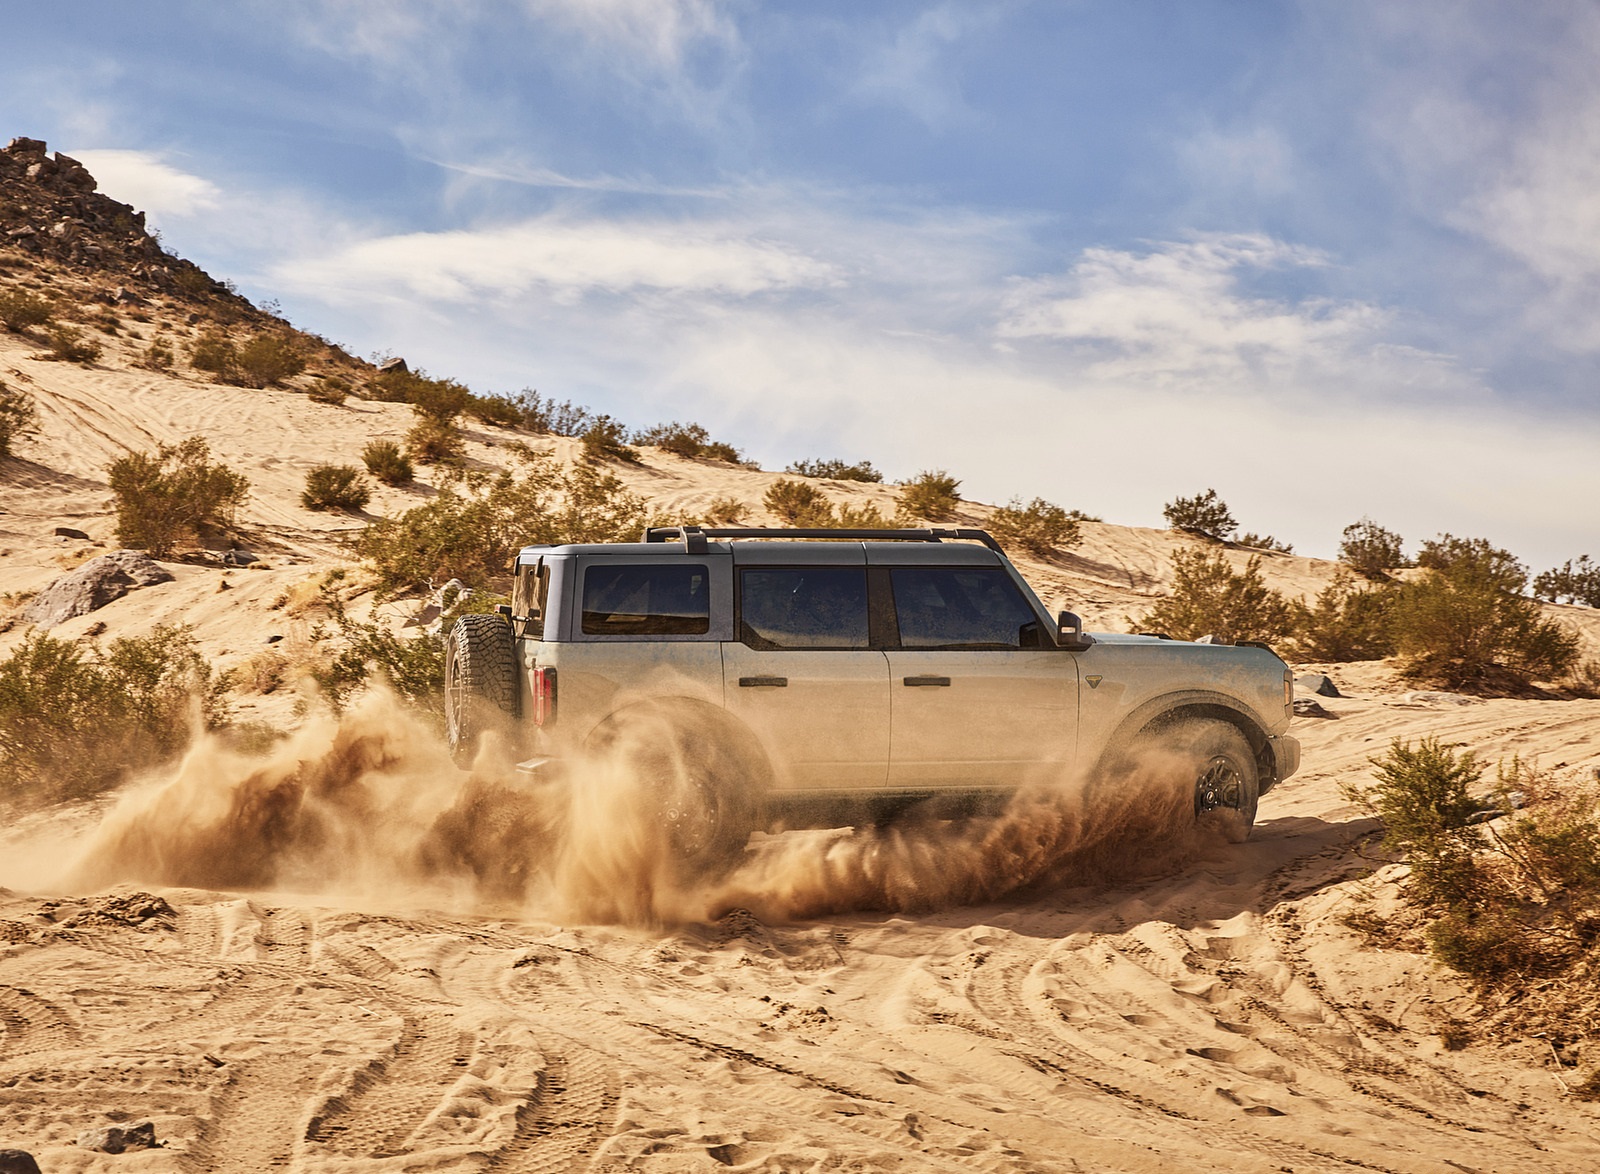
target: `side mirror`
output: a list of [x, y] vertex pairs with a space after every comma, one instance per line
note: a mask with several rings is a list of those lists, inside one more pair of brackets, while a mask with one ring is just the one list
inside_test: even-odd
[[1074, 651], [1084, 651], [1093, 645], [1094, 639], [1083, 632], [1081, 619], [1074, 613], [1069, 611], [1060, 611], [1057, 620], [1058, 625], [1057, 642], [1058, 646]]

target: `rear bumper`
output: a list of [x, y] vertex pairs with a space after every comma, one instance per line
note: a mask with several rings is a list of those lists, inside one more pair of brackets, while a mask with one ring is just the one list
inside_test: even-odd
[[546, 756], [537, 756], [516, 764], [516, 771], [519, 777], [525, 781], [544, 783], [560, 781], [566, 777], [568, 766], [565, 760]]
[[1300, 763], [1300, 745], [1297, 739], [1288, 734], [1268, 738], [1268, 745], [1272, 753], [1274, 766], [1272, 777], [1268, 785], [1261, 788], [1263, 793], [1273, 785], [1286, 779], [1298, 770]]

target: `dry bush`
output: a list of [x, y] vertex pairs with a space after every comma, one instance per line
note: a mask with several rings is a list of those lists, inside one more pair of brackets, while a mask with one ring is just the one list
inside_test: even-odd
[[1561, 567], [1542, 572], [1533, 580], [1532, 592], [1536, 598], [1558, 603], [1563, 601], [1593, 608], [1600, 607], [1600, 564], [1596, 564], [1586, 555], [1581, 555], [1576, 561], [1568, 560]]
[[1209, 635], [1222, 644], [1249, 641], [1270, 643], [1280, 639], [1291, 630], [1293, 616], [1288, 602], [1277, 592], [1267, 588], [1260, 574], [1260, 556], [1252, 556], [1243, 572], [1235, 573], [1222, 552], [1176, 550], [1171, 557], [1176, 579], [1171, 594], [1136, 623], [1144, 630], [1160, 632], [1176, 638], [1190, 640]]
[[1367, 578], [1374, 579], [1386, 579], [1390, 570], [1408, 566], [1403, 551], [1403, 542], [1400, 535], [1381, 526], [1369, 518], [1364, 517], [1344, 529], [1338, 554], [1339, 559]]
[[169, 555], [178, 542], [190, 539], [207, 529], [226, 527], [248, 492], [247, 478], [211, 461], [209, 446], [203, 437], [193, 436], [175, 445], [161, 445], [155, 453], [134, 453], [119, 459], [108, 466], [109, 482], [115, 498], [118, 540], [125, 546], [147, 550], [154, 558]]
[[863, 506], [857, 506], [845, 503], [839, 505], [832, 524], [842, 529], [888, 529], [894, 526], [893, 520], [884, 516], [875, 504], [870, 503]]
[[237, 351], [224, 332], [215, 327], [207, 327], [189, 347], [190, 364], [194, 369], [211, 373], [216, 376], [219, 382], [228, 382], [232, 380], [237, 369]]
[[236, 379], [245, 386], [259, 388], [280, 385], [286, 380], [302, 373], [306, 366], [306, 358], [300, 345], [292, 336], [280, 333], [263, 333], [251, 338], [236, 351]]
[[1425, 573], [1399, 587], [1392, 604], [1390, 625], [1403, 676], [1441, 688], [1495, 694], [1527, 691], [1533, 681], [1559, 681], [1577, 664], [1580, 643], [1578, 634], [1557, 621], [1544, 617], [1540, 604], [1522, 593], [1527, 584], [1527, 572], [1513, 556], [1482, 539], [1459, 539], [1447, 534], [1425, 543], [1417, 561]]
[[882, 483], [883, 475], [873, 465], [870, 460], [848, 463], [841, 459], [806, 459], [793, 462], [786, 468], [786, 472], [813, 478], [856, 481], [867, 483]]
[[435, 498], [396, 517], [376, 522], [362, 534], [357, 549], [372, 563], [381, 589], [396, 592], [458, 578], [474, 587], [504, 582], [511, 557], [525, 544], [542, 543], [631, 541], [651, 522], [642, 496], [628, 492], [614, 475], [581, 464], [564, 471], [552, 454], [522, 449], [520, 476], [509, 471], [482, 485], [444, 489]]
[[406, 452], [410, 459], [419, 464], [436, 464], [447, 465], [458, 464], [465, 459], [465, 443], [459, 431], [453, 423], [424, 415], [419, 417], [406, 436]]
[[274, 648], [255, 654], [234, 670], [234, 682], [239, 691], [246, 694], [269, 695], [286, 685], [290, 661]]
[[961, 482], [943, 470], [924, 470], [915, 477], [900, 484], [896, 516], [908, 522], [920, 520], [941, 521], [951, 518], [961, 498], [957, 490]]
[[613, 460], [636, 464], [639, 460], [637, 452], [626, 444], [626, 430], [621, 423], [608, 415], [603, 414], [596, 417], [582, 436], [583, 455], [585, 460], [593, 462]]
[[667, 452], [690, 459], [715, 460], [731, 463], [741, 463], [741, 457], [737, 449], [726, 443], [711, 440], [708, 430], [697, 423], [679, 423], [675, 421], [636, 432], [631, 437], [632, 443], [656, 446]]
[[747, 513], [749, 506], [745, 502], [731, 496], [718, 496], [709, 503], [706, 510], [706, 518], [712, 525], [727, 526], [739, 521]]
[[1204, 493], [1188, 498], [1178, 497], [1164, 506], [1163, 514], [1170, 528], [1193, 533], [1220, 541], [1226, 541], [1238, 526], [1229, 509], [1213, 488], [1208, 488]]
[[160, 371], [170, 371], [176, 362], [176, 356], [170, 341], [164, 338], [158, 337], [152, 340], [142, 356], [137, 360], [137, 365], [146, 369]]
[[1258, 535], [1252, 532], [1244, 532], [1236, 536], [1233, 540], [1236, 545], [1248, 548], [1266, 550], [1286, 554], [1292, 554], [1294, 549], [1292, 543], [1280, 540], [1271, 535]]
[[387, 440], [375, 440], [368, 443], [362, 451], [362, 459], [369, 473], [385, 485], [395, 486], [411, 483], [414, 478], [414, 469], [411, 461], [398, 444]]
[[1018, 498], [992, 512], [986, 528], [1003, 545], [1020, 547], [1037, 557], [1047, 558], [1062, 550], [1078, 545], [1082, 537], [1077, 520], [1060, 506], [1037, 497], [1024, 506]]
[[46, 334], [47, 348], [44, 357], [54, 360], [90, 365], [97, 361], [102, 353], [102, 347], [98, 342], [85, 338], [81, 330], [64, 323], [57, 323]]
[[569, 400], [559, 402], [550, 397], [543, 397], [534, 389], [524, 389], [513, 402], [520, 412], [522, 426], [532, 431], [570, 437], [583, 436], [595, 422], [596, 416], [590, 409]]
[[0, 291], [0, 323], [10, 333], [23, 333], [33, 328], [50, 324], [54, 318], [54, 308], [50, 301], [13, 286]]
[[360, 470], [352, 466], [339, 466], [324, 464], [313, 468], [307, 473], [305, 488], [301, 495], [301, 503], [305, 508], [313, 510], [355, 510], [364, 507], [371, 498], [371, 490], [362, 478]]
[[324, 374], [320, 376], [307, 392], [308, 398], [313, 402], [333, 406], [343, 405], [349, 395], [350, 385], [346, 380], [336, 376]]
[[14, 388], [0, 380], [0, 457], [9, 456], [16, 441], [37, 432], [38, 425], [37, 405], [32, 395], [24, 389]]
[[41, 632], [27, 637], [0, 666], [0, 806], [15, 808], [96, 794], [122, 781], [132, 772], [172, 756], [186, 745], [191, 729], [190, 714], [196, 712], [205, 726], [218, 726], [226, 720], [224, 697], [229, 679], [213, 675], [186, 627], [158, 627], [147, 637], [119, 639], [105, 649], [56, 640]]
[[480, 396], [470, 393], [464, 409], [466, 414], [484, 424], [499, 427], [519, 427], [522, 423], [522, 413], [517, 404], [504, 397], [496, 395]]
[[1357, 589], [1350, 571], [1341, 567], [1310, 607], [1298, 602], [1291, 604], [1293, 634], [1289, 642], [1290, 653], [1297, 660], [1321, 663], [1337, 663], [1378, 660], [1393, 653], [1394, 643], [1390, 630], [1390, 613], [1396, 589], [1386, 586]]
[[835, 521], [834, 509], [828, 498], [813, 486], [801, 481], [780, 478], [770, 485], [763, 497], [765, 507], [787, 525], [799, 528], [821, 528], [833, 525]]

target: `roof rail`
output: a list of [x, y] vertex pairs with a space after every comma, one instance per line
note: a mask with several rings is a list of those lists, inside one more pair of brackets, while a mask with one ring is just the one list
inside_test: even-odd
[[975, 528], [879, 529], [785, 528], [731, 527], [706, 528], [694, 525], [646, 527], [643, 542], [684, 541], [687, 553], [705, 553], [707, 539], [761, 538], [772, 539], [813, 539], [939, 542], [949, 540], [974, 540], [1000, 554], [1005, 555], [1004, 549], [987, 531]]

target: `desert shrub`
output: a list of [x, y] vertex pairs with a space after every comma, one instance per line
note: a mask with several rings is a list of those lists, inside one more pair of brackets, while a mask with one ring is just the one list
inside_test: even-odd
[[395, 592], [458, 578], [474, 587], [504, 582], [510, 559], [521, 546], [534, 543], [603, 542], [635, 540], [649, 522], [645, 499], [627, 491], [615, 476], [583, 464], [564, 471], [552, 454], [523, 450], [521, 475], [509, 471], [480, 486], [443, 489], [435, 498], [392, 519], [379, 520], [362, 533], [357, 549], [372, 563], [383, 591]]
[[197, 536], [203, 530], [230, 524], [235, 510], [247, 495], [249, 482], [245, 477], [209, 460], [211, 452], [205, 439], [195, 435], [175, 445], [161, 445], [155, 453], [135, 453], [121, 458], [109, 465], [109, 481], [116, 503], [118, 540], [126, 546], [147, 550], [154, 558], [169, 555], [178, 542]]
[[58, 323], [49, 330], [46, 337], [47, 345], [46, 357], [60, 361], [91, 364], [98, 360], [102, 353], [102, 347], [98, 342], [85, 338], [81, 330], [64, 323]]
[[658, 425], [652, 428], [636, 432], [631, 437], [633, 443], [655, 446], [673, 454], [692, 459], [718, 460], [733, 463], [741, 463], [741, 457], [735, 446], [711, 440], [708, 430], [699, 424], [671, 422]]
[[323, 464], [315, 467], [307, 473], [305, 488], [301, 495], [302, 505], [311, 510], [361, 509], [370, 500], [371, 490], [363, 480], [360, 471], [352, 466], [338, 466]]
[[608, 415], [602, 414], [596, 417], [582, 436], [583, 456], [588, 461], [613, 460], [634, 463], [638, 462], [638, 454], [626, 444], [626, 430], [621, 423]]
[[1381, 586], [1358, 589], [1349, 571], [1340, 567], [1330, 583], [1320, 592], [1312, 606], [1297, 602], [1291, 604], [1293, 633], [1289, 643], [1290, 652], [1296, 659], [1314, 662], [1351, 662], [1383, 659], [1395, 650], [1390, 628], [1390, 612], [1395, 593], [1393, 587]]
[[1533, 680], [1557, 681], [1578, 662], [1579, 636], [1557, 621], [1545, 617], [1538, 602], [1522, 594], [1527, 582], [1526, 569], [1508, 552], [1495, 548], [1484, 539], [1459, 539], [1447, 534], [1425, 543], [1417, 561], [1425, 573], [1399, 587], [1392, 604], [1391, 628], [1402, 674], [1412, 679], [1444, 688], [1493, 693], [1525, 691]]
[[796, 460], [787, 467], [786, 472], [813, 478], [856, 481], [870, 483], [882, 483], [883, 476], [868, 459], [850, 464], [841, 459]]
[[1560, 567], [1542, 572], [1533, 579], [1532, 593], [1536, 598], [1558, 603], [1563, 601], [1590, 607], [1600, 607], [1600, 564], [1593, 563], [1587, 555], [1582, 555], [1575, 561], [1569, 560]]
[[297, 341], [287, 334], [275, 333], [265, 333], [254, 336], [238, 348], [236, 355], [237, 378], [244, 386], [255, 387], [279, 386], [285, 380], [302, 373], [306, 366], [306, 358]]
[[407, 399], [417, 417], [445, 424], [453, 424], [466, 410], [474, 397], [464, 385], [450, 379], [433, 379], [418, 375], [412, 375], [408, 384]]
[[1338, 553], [1339, 559], [1367, 578], [1386, 578], [1389, 570], [1407, 566], [1400, 535], [1381, 526], [1369, 518], [1364, 517], [1344, 529]]
[[763, 505], [783, 523], [797, 528], [822, 528], [835, 524], [834, 508], [828, 498], [814, 487], [802, 481], [779, 479], [770, 484], [763, 497]]
[[362, 451], [362, 460], [369, 473], [384, 484], [394, 486], [410, 483], [414, 478], [414, 469], [411, 461], [399, 445], [389, 440], [375, 440], [368, 443]]
[[1294, 549], [1292, 543], [1277, 539], [1271, 535], [1258, 535], [1252, 532], [1245, 532], [1240, 534], [1233, 540], [1237, 545], [1249, 548], [1266, 550], [1286, 554], [1292, 554]]
[[844, 503], [838, 506], [832, 525], [846, 529], [888, 529], [894, 526], [893, 520], [885, 516], [875, 504], [869, 503], [861, 507]]
[[1204, 493], [1188, 498], [1179, 497], [1166, 504], [1162, 512], [1170, 528], [1194, 533], [1221, 541], [1226, 541], [1238, 526], [1229, 509], [1214, 489], [1208, 488]]
[[412, 461], [421, 464], [457, 464], [465, 459], [465, 443], [459, 431], [453, 423], [422, 414], [408, 432], [405, 439], [406, 453]]
[[122, 321], [115, 313], [108, 309], [102, 309], [88, 319], [89, 324], [97, 328], [103, 333], [114, 336], [118, 334], [122, 325]]
[[333, 406], [343, 405], [349, 394], [349, 384], [344, 380], [335, 376], [323, 375], [308, 389], [307, 396], [313, 402]]
[[570, 437], [583, 436], [595, 422], [597, 416], [587, 408], [569, 401], [557, 401], [550, 397], [543, 397], [534, 389], [523, 389], [514, 401], [522, 416], [522, 425], [532, 431]]
[[897, 514], [908, 521], [920, 520], [941, 521], [950, 518], [961, 498], [957, 490], [961, 482], [943, 470], [924, 470], [914, 478], [900, 483]]
[[1040, 558], [1046, 558], [1060, 550], [1075, 546], [1082, 540], [1078, 524], [1061, 506], [1036, 497], [1025, 506], [1016, 498], [1006, 506], [995, 510], [988, 520], [987, 529], [1003, 545], [1018, 546]]
[[176, 356], [170, 341], [164, 338], [157, 337], [152, 340], [149, 346], [138, 361], [138, 365], [147, 369], [161, 371], [171, 370], [175, 363]]
[[1277, 592], [1267, 588], [1260, 574], [1260, 556], [1251, 556], [1243, 572], [1234, 572], [1222, 552], [1176, 550], [1171, 557], [1176, 579], [1171, 594], [1137, 622], [1143, 630], [1161, 632], [1179, 639], [1194, 639], [1209, 635], [1219, 642], [1256, 641], [1270, 643], [1280, 639], [1292, 629], [1292, 614], [1288, 602]]
[[52, 302], [15, 287], [0, 290], [0, 323], [10, 333], [23, 333], [35, 327], [48, 325], [55, 318]]
[[202, 332], [190, 347], [190, 363], [194, 369], [209, 372], [215, 375], [219, 381], [226, 382], [232, 379], [237, 369], [237, 350], [225, 334], [213, 326]]
[[25, 390], [12, 387], [0, 380], [0, 457], [10, 456], [14, 442], [37, 431], [38, 415], [36, 403], [32, 395]]
[[740, 520], [750, 507], [744, 502], [731, 496], [720, 496], [713, 499], [709, 504], [706, 511], [707, 520], [714, 525], [730, 525]]
[[56, 640], [43, 632], [28, 636], [0, 665], [0, 804], [15, 807], [95, 794], [123, 780], [129, 773], [177, 753], [187, 741], [191, 729], [190, 714], [197, 710], [204, 725], [215, 726], [226, 720], [226, 677], [214, 677], [186, 627], [158, 627], [146, 637], [118, 639], [107, 649]]
[[496, 395], [479, 396], [474, 394], [469, 394], [465, 407], [465, 413], [482, 423], [498, 427], [516, 427], [522, 424], [522, 414], [517, 405], [505, 397]]

